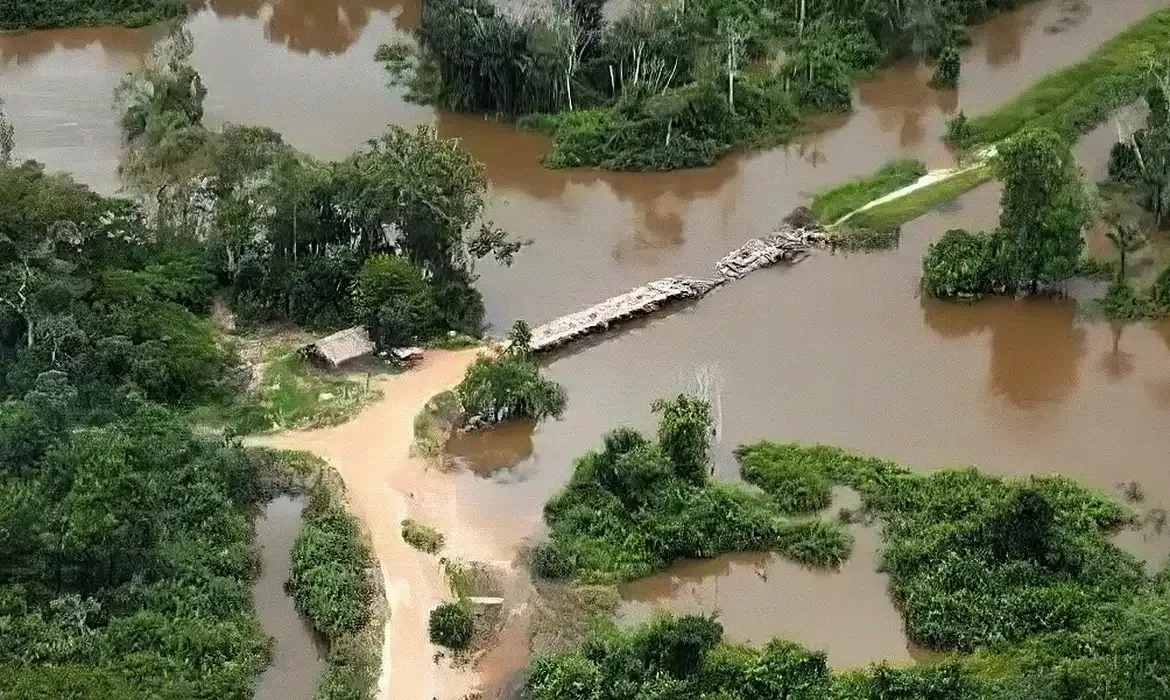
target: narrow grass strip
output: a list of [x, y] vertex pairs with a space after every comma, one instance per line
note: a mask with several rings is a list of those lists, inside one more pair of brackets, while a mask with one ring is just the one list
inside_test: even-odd
[[895, 228], [924, 214], [928, 211], [992, 179], [994, 172], [992, 165], [988, 162], [984, 162], [902, 196], [853, 214], [848, 220], [848, 227], [884, 231]]
[[813, 213], [821, 223], [830, 224], [865, 204], [913, 183], [927, 172], [925, 164], [917, 159], [908, 158], [891, 161], [872, 175], [851, 180], [823, 191], [815, 195], [810, 206]]
[[1026, 126], [1051, 128], [1071, 138], [1090, 130], [1104, 121], [1116, 110], [1139, 99], [1143, 90], [1143, 76], [1152, 61], [1170, 58], [1170, 9], [1162, 9], [1135, 23], [1118, 36], [1106, 42], [1084, 61], [1045, 77], [1026, 90], [1010, 103], [987, 114], [969, 119], [961, 133], [951, 135], [964, 146], [993, 144], [1015, 133]]

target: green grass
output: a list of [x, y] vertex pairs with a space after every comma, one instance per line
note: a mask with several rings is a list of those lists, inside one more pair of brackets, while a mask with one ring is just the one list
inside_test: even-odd
[[[381, 395], [379, 391], [367, 388], [367, 381], [316, 368], [285, 346], [268, 352], [261, 366], [261, 378], [258, 389], [252, 394], [235, 396], [230, 402], [196, 407], [190, 417], [194, 423], [215, 428], [229, 428], [238, 434], [254, 434], [277, 430], [317, 428], [340, 424], [352, 418], [361, 408]], [[379, 372], [392, 370], [379, 367]]]
[[1151, 58], [1164, 59], [1170, 56], [1170, 8], [1155, 12], [1104, 44], [1083, 62], [1046, 76], [1026, 90], [1010, 103], [989, 113], [968, 119], [960, 143], [965, 146], [994, 144], [1025, 127], [1049, 127], [1069, 137], [1087, 132], [1102, 122], [1117, 109], [1140, 98], [1143, 90], [1143, 77]]
[[962, 171], [948, 178], [931, 184], [909, 193], [904, 196], [875, 206], [855, 214], [848, 219], [849, 228], [877, 231], [889, 231], [923, 215], [928, 211], [992, 179], [995, 172], [990, 163], [983, 163]]
[[873, 175], [852, 180], [823, 191], [814, 196], [810, 208], [819, 221], [825, 224], [832, 224], [847, 214], [872, 201], [913, 183], [927, 172], [925, 164], [918, 160], [909, 158], [895, 160], [886, 164]]

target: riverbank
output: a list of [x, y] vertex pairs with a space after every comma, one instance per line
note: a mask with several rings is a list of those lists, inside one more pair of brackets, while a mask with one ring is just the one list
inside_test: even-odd
[[427, 621], [431, 609], [450, 597], [449, 585], [439, 559], [411, 547], [401, 538], [401, 522], [409, 517], [427, 523], [445, 535], [444, 553], [448, 559], [509, 559], [509, 553], [469, 526], [460, 516], [453, 481], [410, 454], [413, 419], [432, 395], [454, 387], [480, 351], [475, 348], [455, 351], [429, 350], [419, 366], [404, 374], [379, 378], [376, 383], [384, 396], [344, 425], [312, 431], [293, 431], [254, 439], [254, 444], [283, 449], [305, 450], [324, 458], [342, 477], [350, 497], [350, 506], [369, 529], [374, 552], [381, 568], [390, 615], [382, 648], [382, 671], [378, 686], [378, 698], [460, 698], [478, 687], [475, 669], [434, 662], [436, 648], [428, 640]]

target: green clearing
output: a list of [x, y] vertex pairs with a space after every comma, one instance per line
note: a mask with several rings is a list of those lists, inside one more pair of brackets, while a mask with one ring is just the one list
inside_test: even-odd
[[1024, 91], [1012, 102], [987, 114], [967, 119], [961, 130], [952, 129], [953, 140], [965, 147], [994, 144], [1026, 127], [1048, 127], [1071, 139], [1094, 128], [1116, 110], [1139, 99], [1145, 88], [1144, 76], [1149, 69], [1151, 60], [1163, 60], [1170, 56], [1170, 9], [1162, 9], [1134, 24], [1121, 34], [1106, 42], [1084, 61], [1047, 76]]
[[896, 199], [890, 200], [853, 214], [842, 224], [845, 229], [867, 229], [875, 231], [891, 230], [919, 217], [931, 210], [994, 178], [994, 169], [990, 163], [982, 163], [960, 171], [952, 176], [922, 187]]
[[927, 173], [926, 165], [917, 159], [906, 158], [891, 161], [872, 175], [851, 180], [823, 191], [815, 195], [810, 206], [815, 217], [824, 224], [832, 224], [847, 214], [870, 202], [911, 184]]

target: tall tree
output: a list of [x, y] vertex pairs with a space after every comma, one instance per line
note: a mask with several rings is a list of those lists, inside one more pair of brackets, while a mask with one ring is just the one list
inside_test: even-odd
[[1054, 132], [1044, 129], [1026, 130], [999, 147], [999, 171], [1004, 188], [1001, 204], [1000, 230], [1005, 238], [1006, 267], [1014, 284], [1035, 290], [1040, 284], [1055, 284], [1075, 275], [1083, 244], [1082, 231], [1090, 209], [1078, 167], [1068, 145]]

